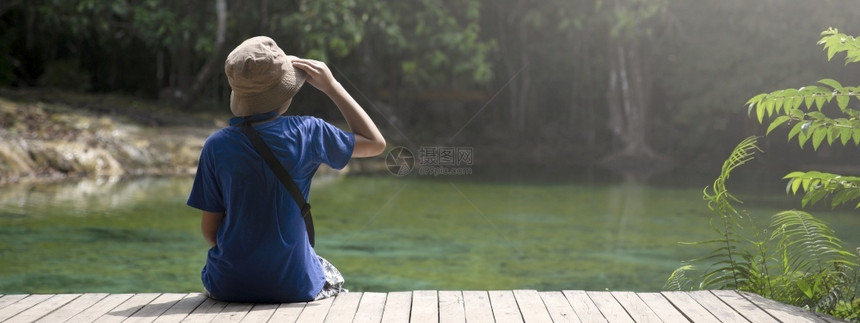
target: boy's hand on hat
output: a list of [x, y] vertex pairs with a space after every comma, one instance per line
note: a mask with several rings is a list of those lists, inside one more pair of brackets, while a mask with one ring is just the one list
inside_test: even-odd
[[337, 84], [338, 84], [328, 66], [323, 62], [315, 60], [298, 58], [292, 61], [293, 66], [307, 72], [307, 77], [306, 82], [323, 92], [328, 94], [334, 91]]

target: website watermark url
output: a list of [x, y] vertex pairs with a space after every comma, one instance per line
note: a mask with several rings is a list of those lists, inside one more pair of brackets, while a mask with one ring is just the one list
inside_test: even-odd
[[442, 176], [454, 176], [471, 175], [474, 162], [474, 151], [473, 147], [429, 146], [423, 146], [418, 149], [417, 157], [410, 149], [403, 147], [396, 147], [389, 152], [386, 157], [386, 166], [389, 172], [396, 176], [405, 176], [414, 173], [419, 175]]

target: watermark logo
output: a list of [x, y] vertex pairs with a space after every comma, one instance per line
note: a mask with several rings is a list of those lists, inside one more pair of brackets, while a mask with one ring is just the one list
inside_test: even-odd
[[433, 146], [431, 147], [422, 147], [418, 150], [418, 154], [417, 158], [408, 148], [402, 147], [396, 147], [389, 152], [386, 158], [386, 165], [390, 173], [397, 176], [404, 176], [413, 172], [417, 168], [418, 175], [430, 175], [435, 176], [446, 175], [450, 176], [463, 175], [471, 175], [474, 162], [474, 149], [471, 147], [463, 147]]
[[415, 166], [415, 158], [412, 152], [408, 148], [402, 147], [395, 147], [386, 155], [386, 167], [390, 173], [396, 176], [405, 176], [411, 173]]

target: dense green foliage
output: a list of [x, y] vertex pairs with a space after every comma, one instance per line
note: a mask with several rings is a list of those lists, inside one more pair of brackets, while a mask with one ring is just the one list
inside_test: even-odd
[[[783, 124], [793, 124], [788, 135], [788, 140], [796, 139], [801, 148], [809, 141], [815, 151], [824, 143], [831, 146], [835, 143], [860, 145], [860, 110], [852, 108], [849, 104], [860, 95], [860, 86], [844, 86], [834, 79], [822, 79], [817, 84], [794, 89], [785, 89], [757, 95], [748, 101], [750, 112], [755, 111], [759, 123], [765, 123], [765, 117], [776, 117], [769, 121], [767, 134]], [[802, 201], [804, 206], [813, 204], [825, 198], [830, 198], [833, 207], [860, 199], [860, 178], [816, 171], [796, 171], [785, 176], [789, 181], [787, 191], [796, 194], [802, 190], [805, 194]], [[827, 52], [828, 61], [838, 53], [845, 52], [845, 64], [860, 61], [860, 42], [854, 37], [839, 32], [832, 28], [823, 32], [820, 42]], [[834, 100], [838, 111], [829, 111], [824, 109]], [[860, 208], [860, 202], [855, 207]]]
[[742, 202], [727, 191], [725, 183], [734, 169], [751, 161], [757, 148], [755, 136], [740, 142], [725, 162], [719, 177], [715, 180], [713, 186], [705, 190], [704, 197], [716, 218], [712, 219], [711, 226], [719, 237], [712, 240], [689, 243], [691, 245], [710, 246], [714, 248], [707, 256], [692, 260], [675, 270], [668, 279], [666, 287], [674, 290], [695, 289], [734, 289], [753, 292], [768, 298], [820, 312], [856, 320], [860, 311], [857, 300], [860, 280], [857, 256], [844, 248], [841, 241], [825, 222], [804, 211], [794, 210], [783, 211], [773, 215], [771, 222], [766, 228], [758, 228], [744, 211], [735, 206]]
[[[722, 220], [714, 228], [721, 236], [717, 239], [693, 244], [717, 244], [716, 248], [707, 257], [690, 261], [694, 263], [708, 262], [708, 268], [697, 284], [699, 288], [730, 288], [755, 292], [769, 298], [860, 322], [860, 302], [857, 297], [860, 290], [860, 248], [856, 255], [843, 247], [841, 241], [825, 222], [804, 211], [790, 210], [775, 214], [770, 225], [762, 230], [741, 221], [745, 217], [733, 205], [738, 202], [725, 188], [725, 182], [733, 169], [751, 160], [756, 149], [755, 138], [751, 137], [739, 144], [725, 163], [720, 176], [714, 183], [712, 193], [704, 192], [709, 208]], [[860, 87], [845, 86], [832, 79], [822, 79], [817, 84], [795, 89], [791, 88], [757, 95], [747, 101], [750, 114], [754, 113], [760, 123], [768, 122], [767, 135], [784, 124], [793, 125], [787, 135], [789, 141], [796, 140], [802, 149], [808, 141], [816, 152], [822, 145], [860, 145], [860, 110], [852, 109], [850, 104], [860, 91]], [[795, 194], [804, 192], [801, 205], [805, 207], [829, 198], [833, 207], [860, 199], [860, 178], [814, 171], [794, 171], [784, 177], [788, 182], [786, 191]], [[828, 61], [838, 53], [845, 52], [846, 64], [860, 61], [860, 46], [855, 38], [831, 28], [822, 33], [820, 43], [827, 52]], [[688, 273], [697, 269], [694, 265], [688, 264], [677, 269], [670, 277], [667, 285], [678, 290], [694, 285]]]

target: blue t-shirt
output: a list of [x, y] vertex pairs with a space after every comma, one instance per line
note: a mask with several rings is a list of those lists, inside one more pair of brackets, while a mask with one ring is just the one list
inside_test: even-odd
[[[196, 175], [187, 204], [192, 207], [206, 211], [226, 214], [217, 234], [217, 245], [209, 250], [207, 260], [201, 274], [204, 287], [217, 299], [228, 301], [255, 302], [295, 302], [312, 300], [322, 289], [325, 279], [320, 263], [308, 240], [305, 223], [293, 198], [256, 151], [247, 137], [235, 126], [243, 119], [233, 118], [230, 126], [216, 132], [207, 139], [202, 150]], [[296, 182], [307, 199], [310, 189], [311, 179], [320, 164], [324, 163], [335, 169], [342, 169], [350, 159], [354, 148], [354, 135], [343, 131], [317, 118], [301, 116], [282, 117], [253, 126]]]

